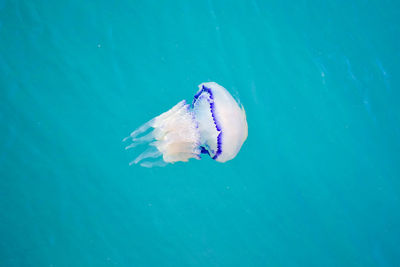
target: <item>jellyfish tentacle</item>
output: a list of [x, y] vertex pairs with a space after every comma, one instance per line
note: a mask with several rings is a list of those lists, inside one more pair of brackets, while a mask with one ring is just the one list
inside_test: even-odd
[[135, 160], [130, 163], [130, 165], [139, 163], [141, 161], [144, 159], [151, 158], [156, 158], [162, 155], [162, 153], [155, 147], [149, 147], [149, 148], [139, 155]]
[[[149, 133], [148, 134], [143, 136], [139, 138], [132, 138], [132, 143], [124, 148], [126, 149], [126, 150], [137, 146], [143, 144], [150, 142], [154, 140], [154, 131], [153, 131]], [[128, 138], [130, 138], [129, 136]]]
[[123, 142], [128, 141], [126, 140], [131, 139], [133, 140], [139, 135], [142, 133], [146, 132], [150, 127], [153, 127], [154, 121], [154, 119], [152, 119], [141, 126], [135, 130], [128, 136], [123, 139]]
[[153, 140], [154, 139], [154, 135], [153, 131], [151, 132], [150, 133], [139, 138], [133, 138], [132, 141], [135, 142], [141, 143], [145, 142], [149, 142]]
[[133, 148], [139, 145], [141, 143], [132, 143], [124, 148], [126, 149], [124, 150], [127, 150], [131, 148]]
[[167, 162], [166, 162], [161, 159], [162, 160], [152, 162], [148, 161], [140, 163], [140, 166], [148, 168], [155, 167], [163, 167], [167, 165]]

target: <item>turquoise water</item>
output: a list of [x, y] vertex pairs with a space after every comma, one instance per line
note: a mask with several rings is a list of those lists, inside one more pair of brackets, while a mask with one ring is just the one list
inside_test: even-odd
[[[400, 92], [400, 5], [398, 1], [217, 1], [0, 1], [0, 266], [400, 266]], [[121, 140], [139, 125], [170, 108], [182, 99], [191, 100], [201, 82], [216, 81], [230, 90], [245, 105], [249, 127], [249, 136], [237, 157], [228, 163], [220, 164], [208, 158], [151, 169], [127, 165], [141, 150], [125, 151]]]

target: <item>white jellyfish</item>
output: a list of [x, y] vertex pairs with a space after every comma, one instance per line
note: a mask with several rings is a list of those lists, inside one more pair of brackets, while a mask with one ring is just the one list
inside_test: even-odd
[[[162, 166], [171, 163], [181, 161], [185, 162], [192, 158], [199, 159], [201, 154], [207, 154], [213, 159], [219, 162], [225, 162], [234, 158], [237, 154], [248, 135], [248, 129], [245, 111], [243, 106], [239, 105], [227, 90], [223, 87], [214, 82], [200, 83], [198, 92], [195, 95], [192, 104], [187, 104], [184, 99], [166, 112], [154, 118], [134, 131], [127, 137], [122, 140], [125, 141], [131, 139], [132, 143], [126, 146], [126, 150], [142, 144], [148, 144], [149, 148], [142, 153], [134, 160], [129, 164], [138, 163], [143, 167]], [[145, 134], [149, 128], [154, 128], [151, 132]], [[155, 161], [147, 161], [152, 158], [160, 158]]]

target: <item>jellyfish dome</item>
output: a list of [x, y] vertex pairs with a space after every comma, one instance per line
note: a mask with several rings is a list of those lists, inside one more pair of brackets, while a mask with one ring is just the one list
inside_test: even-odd
[[134, 131], [122, 141], [130, 140], [132, 142], [125, 149], [129, 149], [137, 146], [141, 144], [146, 144], [150, 147], [142, 153], [134, 160], [129, 165], [139, 163], [144, 167], [163, 166], [169, 163], [181, 161], [185, 162], [192, 158], [200, 159], [202, 154], [208, 155], [213, 159], [219, 162], [225, 162], [231, 160], [236, 156], [247, 137], [248, 133], [248, 129], [245, 111], [243, 106], [239, 105], [227, 90], [223, 87], [214, 82], [200, 83], [198, 92], [195, 95], [192, 103], [190, 105], [183, 100], [167, 111], [149, 121]]

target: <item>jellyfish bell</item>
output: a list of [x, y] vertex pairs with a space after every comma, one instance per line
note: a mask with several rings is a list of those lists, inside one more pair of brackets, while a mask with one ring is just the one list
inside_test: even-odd
[[232, 159], [236, 156], [247, 137], [248, 132], [245, 112], [225, 88], [214, 82], [199, 84], [199, 90], [194, 97], [192, 107], [197, 121], [201, 139], [201, 144], [208, 152], [213, 159], [220, 162], [225, 162]]
[[[214, 82], [200, 83], [198, 92], [195, 95], [192, 104], [187, 104], [184, 99], [166, 112], [154, 118], [134, 131], [127, 137], [123, 141], [131, 140], [132, 143], [125, 148], [129, 149], [141, 144], [148, 144], [150, 147], [129, 164], [139, 164], [144, 167], [163, 166], [169, 163], [181, 161], [185, 162], [192, 158], [200, 159], [200, 154], [207, 154], [213, 159], [219, 162], [225, 162], [232, 159], [236, 156], [247, 137], [248, 133], [248, 129], [245, 111], [243, 107], [239, 105], [227, 90], [223, 87]], [[155, 161], [147, 161], [152, 158], [159, 159]], [[146, 134], [150, 128], [153, 130]]]

